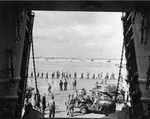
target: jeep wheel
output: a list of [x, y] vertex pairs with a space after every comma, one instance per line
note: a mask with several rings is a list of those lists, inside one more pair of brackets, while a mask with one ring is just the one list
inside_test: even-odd
[[106, 108], [105, 110], [104, 108], [103, 114], [104, 112], [105, 116], [108, 116], [111, 112], [112, 111], [108, 108]]
[[84, 114], [87, 113], [88, 110], [87, 107], [80, 107], [81, 114], [82, 113]]

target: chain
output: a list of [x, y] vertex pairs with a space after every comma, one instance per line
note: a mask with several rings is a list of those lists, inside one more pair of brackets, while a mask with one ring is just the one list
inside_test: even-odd
[[139, 8], [139, 2], [134, 13], [134, 15], [132, 21], [133, 25], [135, 23], [135, 19], [137, 12], [140, 12], [138, 11], [142, 12], [141, 18], [142, 22], [142, 25], [140, 29], [141, 33], [141, 39], [140, 43], [143, 44], [143, 42], [146, 46], [146, 41], [144, 41], [146, 38], [144, 40], [143, 36], [146, 28], [145, 25], [145, 21], [146, 11]]
[[149, 62], [149, 65], [148, 70], [146, 74], [147, 74], [147, 79], [146, 86], [146, 90], [150, 89], [149, 88], [149, 82], [150, 70], [150, 54], [148, 58]]
[[7, 53], [8, 52], [10, 56], [11, 68], [10, 67], [11, 75], [11, 81], [10, 85], [11, 87], [15, 87], [14, 77], [14, 73], [13, 60], [13, 54], [11, 49], [7, 49]]
[[140, 43], [143, 44], [143, 43], [146, 44], [146, 40], [145, 42], [143, 37], [145, 29], [146, 29], [145, 24], [145, 13], [142, 13], [141, 17], [142, 23], [142, 25], [140, 29], [141, 33], [141, 39]]
[[[34, 49], [33, 38], [32, 33], [32, 29], [31, 32], [31, 42], [32, 48], [32, 52], [33, 66], [34, 73], [35, 81], [36, 93], [38, 93], [37, 77], [36, 74], [35, 62]], [[31, 24], [33, 27], [33, 20], [31, 20]], [[33, 19], [34, 18], [34, 14], [32, 14]]]
[[121, 71], [123, 58], [124, 50], [124, 39], [123, 41], [122, 49], [121, 56], [121, 57], [119, 69], [118, 81], [117, 86], [115, 98], [116, 103], [117, 101], [117, 97], [119, 88], [119, 84], [121, 76]]
[[17, 26], [16, 24], [17, 28], [17, 34], [16, 41], [20, 41], [21, 40], [20, 31], [21, 27], [21, 23], [23, 23], [23, 20], [22, 11], [21, 7], [18, 7], [17, 14]]
[[35, 80], [36, 92], [38, 91], [37, 80], [36, 73], [35, 62], [34, 51], [33, 38], [31, 34], [31, 37], [32, 41], [31, 39], [32, 47], [32, 56], [33, 62], [34, 74]]

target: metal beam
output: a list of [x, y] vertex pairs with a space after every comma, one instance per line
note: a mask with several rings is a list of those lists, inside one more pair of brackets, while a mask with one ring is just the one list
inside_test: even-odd
[[40, 10], [57, 11], [84, 11], [97, 12], [101, 11], [114, 12], [123, 12], [127, 11], [126, 12], [134, 10], [138, 3], [137, 1], [131, 1], [133, 2], [129, 1], [46, 1], [42, 0], [44, 1], [37, 1], [25, 2], [26, 5], [28, 9], [35, 10]]
[[129, 12], [134, 10], [138, 3], [146, 5], [149, 5], [150, 2], [130, 1], [97, 1], [83, 1], [85, 0], [79, 1], [71, 1], [73, 0], [67, 1], [50, 1], [52, 0], [47, 1], [43, 0], [37, 1], [18, 1], [20, 0], [13, 2], [12, 1], [0, 2], [1, 5], [1, 3], [5, 3], [7, 4], [2, 4], [6, 6], [12, 3], [14, 4], [14, 7], [20, 5], [18, 6], [22, 6], [28, 9], [29, 10], [39, 10], [44, 11], [42, 10], [53, 11], [80, 11], [97, 12], [103, 11], [108, 12]]

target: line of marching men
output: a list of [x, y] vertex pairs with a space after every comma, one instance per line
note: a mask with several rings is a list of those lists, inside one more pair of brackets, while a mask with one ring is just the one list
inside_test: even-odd
[[[97, 77], [95, 73], [91, 74], [93, 76], [91, 77], [90, 78], [90, 74], [88, 71], [85, 75], [83, 72], [80, 74], [80, 77], [77, 77], [77, 72], [74, 73], [72, 77], [71, 71], [70, 73], [66, 72], [62, 72], [56, 71], [57, 72], [52, 72], [51, 77], [49, 78], [56, 79], [70, 79], [74, 78], [77, 79], [75, 78], [86, 79], [91, 79], [89, 78], [96, 79], [102, 79], [103, 77], [103, 72], [97, 74]], [[46, 73], [44, 77], [44, 73], [42, 71], [40, 76], [40, 74], [39, 71], [36, 75], [37, 78], [44, 78], [48, 79], [49, 77], [49, 76], [48, 72]], [[115, 79], [115, 74], [114, 73], [110, 74], [110, 75], [109, 77], [109, 73], [106, 73], [105, 77], [103, 78], [108, 79]], [[31, 72], [30, 77], [31, 78], [33, 78], [34, 77], [33, 72]]]

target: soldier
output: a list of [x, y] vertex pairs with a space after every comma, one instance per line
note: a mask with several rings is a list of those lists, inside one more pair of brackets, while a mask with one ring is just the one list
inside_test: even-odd
[[65, 78], [64, 86], [64, 90], [67, 90], [67, 85], [68, 83], [66, 79]]
[[74, 95], [76, 99], [79, 95], [78, 92], [78, 91], [79, 90], [76, 90]]
[[69, 106], [71, 98], [71, 95], [69, 93], [67, 102], [65, 102], [66, 107], [67, 115], [69, 115]]
[[71, 73], [69, 73], [69, 77], [71, 80]]
[[51, 75], [51, 76], [53, 80], [53, 71]]
[[60, 88], [60, 91], [64, 90], [62, 88], [63, 83], [61, 79], [59, 84]]
[[97, 81], [95, 85], [96, 89], [98, 89], [98, 85], [99, 83]]
[[112, 72], [110, 79], [114, 80], [112, 79], [114, 79], [114, 74]]
[[74, 76], [75, 80], [77, 77], [77, 73], [75, 71]]
[[92, 79], [95, 79], [95, 75], [94, 73]]
[[60, 72], [58, 72], [58, 79], [60, 79]]
[[126, 97], [127, 95], [126, 100], [128, 103], [129, 99], [129, 91], [125, 92], [127, 93]]
[[97, 105], [95, 104], [99, 104], [98, 103], [101, 99], [99, 94], [100, 93], [96, 92], [94, 97], [94, 101], [92, 107], [95, 107]]
[[98, 77], [95, 79], [100, 79], [100, 73], [98, 73]]
[[51, 89], [52, 87], [49, 82], [48, 87], [48, 93], [51, 93]]
[[35, 110], [36, 108], [36, 94], [32, 95], [35, 96], [33, 98], [34, 102], [33, 106]]
[[123, 101], [125, 101], [125, 92], [124, 87], [123, 87], [120, 92], [121, 93], [123, 97]]
[[37, 92], [35, 95], [35, 106], [37, 109], [37, 110], [41, 111], [41, 106], [40, 105], [41, 99], [40, 94], [38, 89]]
[[63, 79], [63, 71], [61, 74], [61, 79]]
[[59, 71], [57, 71], [56, 74], [57, 75], [56, 78], [59, 79]]
[[30, 78], [33, 78], [33, 72], [31, 72]]
[[73, 116], [74, 110], [75, 99], [73, 94], [69, 104], [69, 112], [70, 116], [74, 117]]
[[109, 79], [109, 74], [107, 73], [105, 77], [105, 79]]
[[103, 72], [101, 72], [100, 77], [101, 80], [103, 77]]
[[51, 96], [51, 98], [48, 103], [49, 111], [49, 118], [54, 118], [55, 116], [55, 105], [54, 96]]
[[82, 71], [80, 79], [84, 79], [83, 73]]
[[113, 79], [115, 79], [115, 73], [113, 73]]
[[30, 112], [30, 110], [32, 107], [31, 101], [30, 103], [28, 99], [25, 99], [25, 107], [24, 105], [25, 109], [25, 112], [23, 116], [23, 118], [26, 118]]
[[63, 78], [65, 79], [65, 73], [63, 72], [62, 72], [62, 78], [60, 79], [64, 79]]
[[77, 82], [75, 78], [72, 84], [73, 86], [73, 90], [76, 90], [76, 86]]
[[52, 79], [56, 78], [55, 77], [55, 72], [53, 72], [52, 75]]
[[41, 76], [42, 79], [44, 77], [44, 73], [42, 71]]
[[86, 90], [83, 88], [81, 91], [81, 95], [84, 96], [86, 95]]
[[88, 71], [86, 79], [89, 79], [89, 73]]
[[122, 74], [120, 79], [123, 84], [123, 76]]
[[48, 73], [47, 71], [46, 76], [45, 78], [48, 79]]
[[41, 100], [42, 108], [42, 112], [45, 113], [46, 105], [46, 94], [44, 92], [44, 95], [42, 97], [42, 102]]
[[37, 78], [39, 78], [39, 74], [40, 75], [38, 71], [37, 76]]
[[69, 79], [68, 72], [66, 72], [66, 79]]
[[105, 78], [104, 81], [105, 81], [104, 84], [107, 84], [107, 78]]

